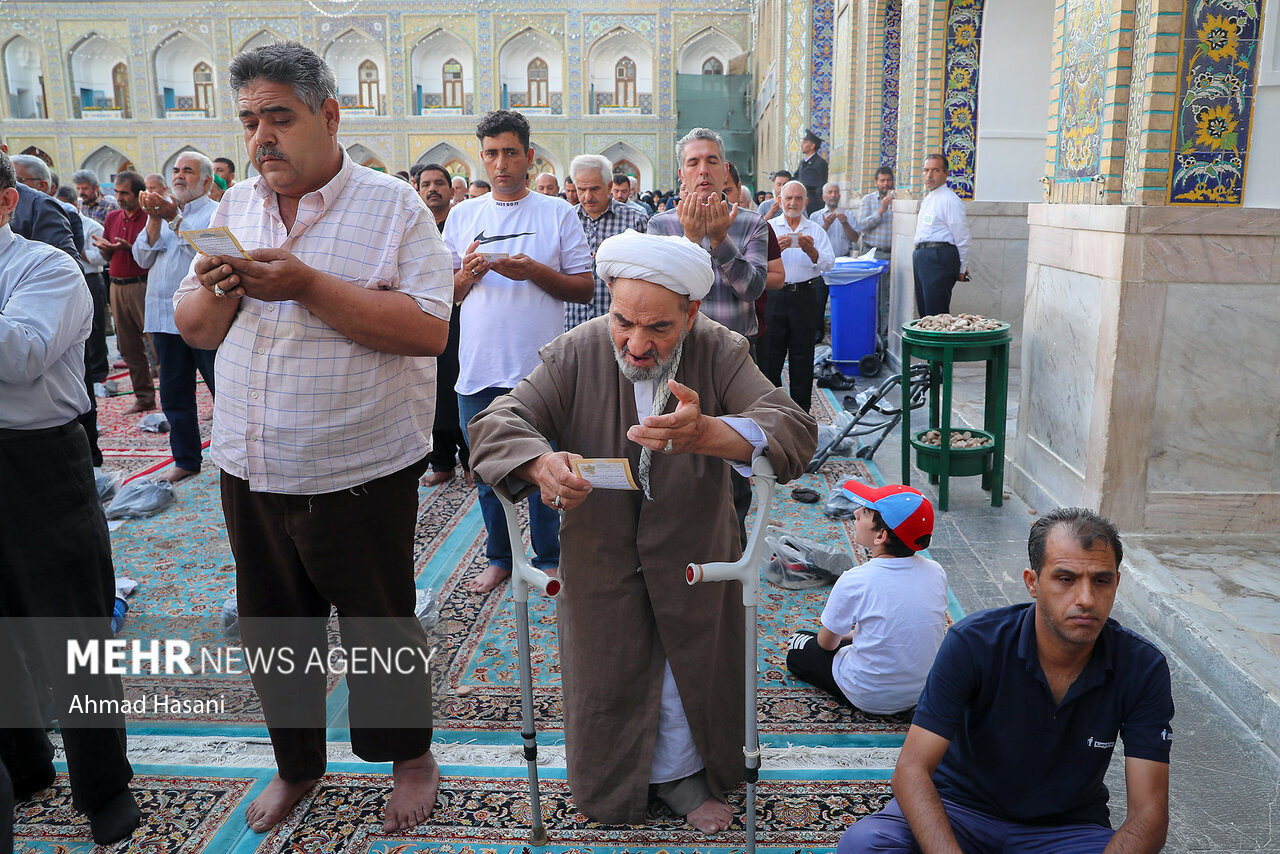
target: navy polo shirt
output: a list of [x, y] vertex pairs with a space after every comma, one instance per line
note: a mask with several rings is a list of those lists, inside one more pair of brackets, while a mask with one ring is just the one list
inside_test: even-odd
[[928, 677], [913, 722], [951, 742], [932, 779], [941, 797], [1007, 821], [1029, 824], [1087, 823], [1110, 826], [1104, 777], [1118, 737], [1123, 740], [1125, 756], [1168, 763], [1172, 739], [1170, 721], [1174, 714], [1169, 670], [1164, 655], [1147, 640], [1108, 618], [1088, 664], [1056, 705], [1037, 657], [1034, 602], [975, 613], [950, 628]]

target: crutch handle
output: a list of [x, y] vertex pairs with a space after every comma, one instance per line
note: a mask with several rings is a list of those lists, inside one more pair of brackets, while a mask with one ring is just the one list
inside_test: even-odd
[[756, 508], [747, 545], [743, 555], [738, 561], [688, 565], [686, 571], [686, 582], [691, 585], [707, 581], [723, 581], [738, 580], [743, 584], [743, 605], [752, 607], [757, 602], [759, 582], [759, 570], [765, 551], [764, 534], [772, 503], [777, 479], [773, 468], [766, 456], [760, 456], [753, 463], [753, 488], [756, 500]]
[[518, 519], [515, 506], [504, 496], [495, 490], [503, 508], [512, 549], [513, 563], [511, 583], [513, 600], [522, 603], [527, 602], [530, 588], [536, 589], [544, 595], [554, 598], [562, 590], [562, 583], [558, 578], [552, 577], [532, 565], [528, 558], [520, 532]]

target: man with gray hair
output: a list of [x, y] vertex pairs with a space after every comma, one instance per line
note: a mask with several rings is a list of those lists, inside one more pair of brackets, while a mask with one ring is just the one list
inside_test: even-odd
[[[13, 155], [11, 159], [18, 182], [26, 187], [50, 197], [54, 196], [55, 186], [51, 169], [41, 158], [30, 155]], [[75, 207], [53, 197], [54, 203], [59, 207], [72, 234], [78, 261], [84, 257], [84, 232]]]
[[[432, 754], [430, 656], [421, 624], [414, 617], [414, 536], [419, 478], [426, 469], [436, 381], [435, 359], [447, 344], [452, 264], [429, 212], [408, 183], [353, 162], [337, 137], [340, 121], [335, 73], [316, 53], [296, 42], [266, 44], [238, 54], [230, 63], [230, 81], [250, 163], [259, 175], [229, 187], [210, 224], [231, 229], [249, 257], [199, 256], [174, 297], [176, 327], [193, 348], [218, 349], [211, 459], [222, 469], [221, 493], [229, 540], [235, 560], [240, 626], [245, 645], [264, 651], [291, 649], [300, 662], [328, 660], [328, 615], [336, 606], [345, 648], [395, 657], [396, 665], [348, 672], [351, 749], [366, 762], [391, 762], [394, 789], [385, 807], [384, 832], [403, 831], [424, 822], [434, 807], [440, 772]], [[325, 667], [253, 672], [279, 771], [245, 812], [250, 829], [262, 834], [281, 821], [326, 771]]]
[[[658, 235], [681, 235], [708, 250], [713, 260], [714, 283], [701, 308], [702, 312], [727, 328], [749, 339], [757, 337], [759, 329], [754, 302], [765, 292], [768, 261], [769, 230], [766, 221], [757, 214], [728, 203], [722, 192], [728, 178], [723, 140], [713, 130], [696, 127], [677, 142], [677, 160], [682, 187], [676, 210], [659, 213], [651, 219], [649, 232]], [[733, 480], [733, 497], [739, 520], [741, 540], [746, 541], [745, 518], [751, 504], [750, 481], [735, 474]]]
[[182, 338], [174, 321], [173, 295], [188, 272], [196, 251], [178, 232], [207, 228], [218, 205], [209, 196], [214, 166], [207, 156], [192, 150], [179, 155], [173, 168], [170, 197], [144, 192], [138, 201], [148, 216], [147, 227], [134, 243], [131, 251], [138, 265], [149, 270], [146, 293], [144, 331], [150, 334], [159, 360], [160, 403], [170, 427], [169, 440], [175, 465], [160, 478], [175, 483], [200, 472], [202, 447], [196, 399], [196, 371], [203, 377], [210, 394], [214, 394], [214, 350], [192, 348]]
[[647, 231], [648, 220], [630, 206], [619, 202], [611, 196], [612, 166], [608, 159], [599, 155], [585, 154], [574, 158], [570, 165], [569, 175], [573, 180], [577, 191], [578, 203], [575, 208], [593, 259], [594, 294], [591, 302], [586, 304], [565, 303], [565, 330], [567, 331], [588, 320], [607, 313], [610, 299], [607, 283], [595, 272], [594, 256], [602, 241], [629, 229], [642, 233]]
[[105, 197], [102, 193], [97, 175], [87, 168], [72, 173], [71, 180], [80, 198], [83, 213], [104, 225], [107, 213], [118, 208], [116, 202]]

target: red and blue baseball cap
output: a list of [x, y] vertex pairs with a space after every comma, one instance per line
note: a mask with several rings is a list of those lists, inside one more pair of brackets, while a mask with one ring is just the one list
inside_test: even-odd
[[917, 551], [926, 547], [919, 540], [932, 534], [934, 523], [934, 511], [930, 502], [917, 490], [909, 486], [893, 484], [876, 488], [856, 479], [849, 479], [843, 486], [842, 490], [849, 499], [855, 503], [878, 512], [886, 525], [908, 547]]

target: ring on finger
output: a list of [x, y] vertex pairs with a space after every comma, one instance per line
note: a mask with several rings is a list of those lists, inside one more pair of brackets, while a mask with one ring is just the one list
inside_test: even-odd
[[665, 453], [671, 453], [673, 450], [673, 441], [670, 437], [666, 442], [666, 443], [663, 449]]
[[552, 506], [557, 509], [559, 509], [563, 507], [562, 499], [560, 495], [554, 495], [552, 502]]

